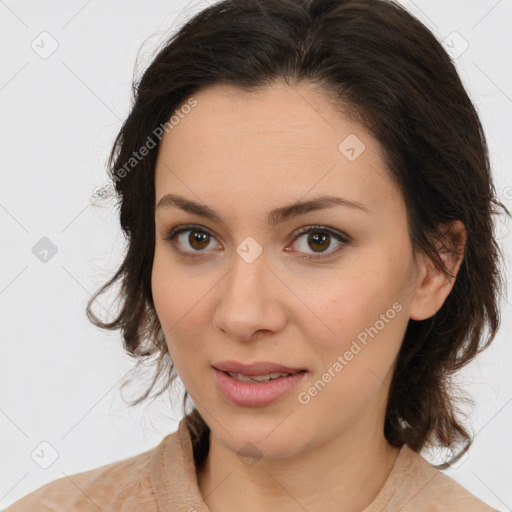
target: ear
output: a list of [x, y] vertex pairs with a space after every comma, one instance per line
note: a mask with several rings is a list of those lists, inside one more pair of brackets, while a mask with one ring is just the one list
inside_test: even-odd
[[[457, 220], [441, 226], [441, 230], [444, 234], [444, 247], [439, 243], [438, 248], [441, 257], [448, 270], [454, 277], [447, 276], [440, 270], [435, 267], [431, 259], [425, 254], [420, 254], [418, 276], [412, 293], [409, 313], [412, 320], [424, 320], [434, 315], [441, 308], [452, 289], [463, 259], [467, 234], [464, 225], [461, 221]], [[456, 250], [457, 254], [447, 252], [446, 247]]]

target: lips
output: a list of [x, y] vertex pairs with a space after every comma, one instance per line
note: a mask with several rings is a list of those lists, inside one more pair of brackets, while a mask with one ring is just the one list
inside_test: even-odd
[[[239, 407], [265, 407], [283, 398], [291, 393], [294, 388], [296, 391], [308, 374], [307, 370], [295, 372], [298, 368], [292, 368], [271, 363], [271, 368], [284, 368], [295, 373], [273, 379], [266, 379], [267, 376], [249, 376], [237, 373], [233, 374], [213, 368], [215, 381], [218, 390], [225, 400]], [[242, 365], [245, 371], [265, 371], [269, 363], [265, 363], [265, 366], [259, 365]], [[218, 364], [218, 366], [228, 367], [228, 365], [222, 364]], [[230, 375], [237, 375], [236, 379]], [[268, 375], [277, 375], [272, 373]]]
[[239, 374], [249, 376], [258, 376], [272, 374], [294, 374], [307, 371], [306, 369], [298, 367], [292, 367], [266, 361], [260, 361], [246, 364], [236, 361], [223, 361], [212, 364], [212, 367], [220, 371], [227, 373]]

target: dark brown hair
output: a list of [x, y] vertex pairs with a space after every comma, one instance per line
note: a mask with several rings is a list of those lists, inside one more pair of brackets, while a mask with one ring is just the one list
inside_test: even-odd
[[[491, 177], [487, 145], [479, 118], [451, 60], [431, 31], [398, 4], [387, 0], [225, 0], [214, 4], [195, 15], [166, 42], [133, 89], [133, 106], [115, 141], [109, 159], [109, 175], [115, 186], [122, 228], [128, 242], [126, 255], [115, 275], [88, 301], [87, 314], [92, 323], [104, 329], [121, 329], [126, 351], [139, 362], [156, 352], [154, 380], [148, 390], [130, 405], [144, 401], [162, 376], [165, 383], [154, 398], [170, 388], [176, 375], [155, 310], [150, 286], [155, 243], [155, 192], [154, 177], [157, 149], [152, 150], [126, 173], [126, 163], [191, 95], [202, 88], [221, 83], [256, 91], [281, 79], [291, 86], [302, 82], [316, 86], [373, 134], [382, 146], [390, 178], [399, 188], [406, 203], [410, 238], [416, 251], [429, 255], [437, 267], [449, 275], [438, 250], [455, 251], [455, 245], [446, 244], [442, 226], [453, 220], [463, 221], [467, 234], [463, 261], [452, 290], [440, 311], [425, 321], [409, 321], [390, 388], [384, 433], [389, 443], [400, 448], [404, 443], [417, 452], [425, 446], [462, 447], [461, 456], [473, 441], [458, 417], [451, 376], [491, 343], [500, 325], [498, 297], [504, 284], [499, 262], [502, 256], [496, 241], [492, 216], [507, 208], [498, 200]], [[96, 298], [120, 279], [121, 311], [111, 323], [101, 322], [90, 309]], [[195, 408], [191, 427], [205, 428], [204, 422]], [[185, 412], [187, 392], [182, 401]]]

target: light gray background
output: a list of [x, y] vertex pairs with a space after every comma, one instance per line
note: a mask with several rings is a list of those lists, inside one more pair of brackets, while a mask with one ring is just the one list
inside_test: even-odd
[[[176, 396], [174, 409], [164, 400], [130, 409], [121, 400], [119, 386], [133, 362], [123, 353], [119, 332], [105, 333], [89, 324], [84, 312], [87, 299], [114, 271], [121, 260], [124, 241], [112, 205], [92, 206], [91, 193], [106, 183], [106, 160], [113, 141], [129, 109], [132, 77], [139, 48], [139, 71], [148, 65], [157, 46], [193, 14], [207, 5], [207, 1], [76, 1], [17, 2], [0, 0], [0, 45], [1, 51], [0, 98], [1, 183], [0, 190], [0, 351], [0, 507], [5, 507], [46, 482], [138, 454], [158, 444], [163, 436], [174, 431], [180, 418], [181, 395]], [[401, 2], [449, 45], [461, 75], [480, 114], [488, 140], [497, 190], [502, 200], [512, 209], [511, 143], [512, 85], [510, 63], [512, 0], [406, 1]], [[461, 374], [460, 380], [477, 402], [471, 420], [476, 438], [467, 460], [447, 473], [489, 504], [503, 511], [512, 509], [512, 445], [509, 440], [512, 423], [512, 357], [510, 307], [508, 303], [504, 306], [502, 327], [492, 347]], [[57, 253], [45, 263], [35, 256], [32, 248], [45, 236], [57, 247]], [[510, 226], [500, 224], [501, 239], [508, 261], [511, 251]], [[137, 388], [143, 390], [151, 374], [142, 375]], [[52, 44], [59, 44], [55, 52], [47, 57]], [[58, 454], [56, 460], [44, 469], [52, 460], [53, 449]], [[103, 297], [105, 307], [112, 303]], [[98, 305], [94, 311], [105, 314]]]

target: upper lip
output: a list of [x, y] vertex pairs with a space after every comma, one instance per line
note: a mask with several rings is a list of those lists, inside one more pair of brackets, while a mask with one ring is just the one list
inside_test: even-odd
[[291, 374], [306, 371], [304, 368], [291, 367], [272, 362], [264, 361], [259, 361], [251, 363], [243, 363], [236, 361], [222, 361], [211, 365], [216, 369], [225, 372], [237, 373], [250, 376], [260, 375], [264, 375], [272, 373], [287, 373]]

